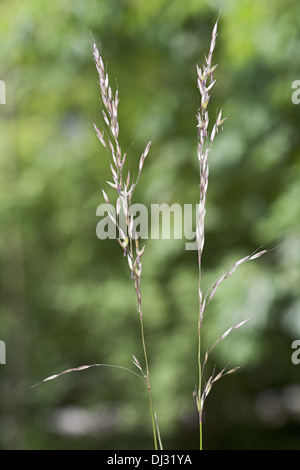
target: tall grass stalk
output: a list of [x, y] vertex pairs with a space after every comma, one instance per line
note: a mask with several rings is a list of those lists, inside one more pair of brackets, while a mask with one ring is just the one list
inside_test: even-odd
[[[145, 374], [137, 358], [134, 356], [134, 363], [144, 375], [148, 391], [149, 403], [155, 449], [158, 449], [156, 426], [157, 421], [154, 414], [153, 407], [149, 368], [148, 357], [145, 338], [141, 291], [140, 287], [142, 271], [142, 263], [145, 245], [141, 249], [139, 245], [139, 239], [134, 232], [133, 227], [133, 217], [130, 213], [130, 209], [133, 193], [141, 174], [145, 159], [150, 149], [151, 142], [148, 143], [140, 158], [138, 175], [136, 181], [132, 181], [129, 170], [125, 175], [126, 152], [123, 155], [119, 141], [118, 104], [119, 104], [118, 89], [114, 97], [109, 81], [108, 73], [105, 70], [102, 58], [94, 41], [93, 43], [93, 54], [95, 63], [99, 77], [99, 83], [103, 108], [102, 109], [103, 117], [106, 124], [106, 132], [101, 132], [94, 123], [94, 127], [99, 140], [109, 155], [112, 180], [107, 182], [117, 193], [116, 210], [116, 216], [111, 214], [110, 217], [115, 225], [119, 235], [118, 240], [120, 245], [127, 260], [134, 286], [137, 302], [137, 309], [139, 314], [142, 344], [145, 364]], [[122, 210], [126, 218], [127, 234], [121, 228], [118, 220], [118, 216]], [[110, 204], [107, 194], [103, 191], [103, 195], [106, 202]]]
[[203, 411], [204, 403], [214, 383], [221, 378], [236, 371], [240, 367], [234, 367], [225, 373], [225, 368], [216, 375], [212, 374], [203, 387], [203, 373], [210, 351], [232, 331], [239, 328], [248, 322], [249, 318], [231, 327], [208, 349], [207, 348], [203, 360], [201, 343], [203, 319], [206, 307], [215, 294], [221, 282], [229, 277], [236, 270], [238, 266], [249, 260], [252, 260], [263, 255], [267, 250], [256, 252], [237, 261], [221, 276], [217, 279], [212, 288], [205, 294], [202, 289], [202, 256], [204, 247], [205, 235], [205, 220], [209, 170], [209, 156], [215, 136], [223, 125], [227, 118], [222, 118], [222, 108], [219, 112], [212, 128], [209, 131], [209, 105], [211, 96], [211, 92], [216, 82], [214, 79], [214, 72], [219, 64], [212, 65], [212, 60], [216, 42], [218, 26], [218, 19], [213, 28], [211, 38], [209, 52], [205, 58], [205, 62], [200, 68], [197, 64], [197, 87], [200, 93], [201, 103], [197, 115], [198, 140], [197, 153], [199, 165], [200, 181], [200, 197], [196, 233], [198, 253], [198, 274], [199, 278], [198, 289], [198, 302], [199, 306], [198, 315], [198, 386], [195, 394], [199, 420], [199, 449], [203, 450]]
[[204, 246], [205, 232], [206, 199], [207, 194], [209, 170], [208, 159], [214, 137], [219, 128], [225, 121], [221, 119], [222, 111], [220, 111], [217, 121], [210, 136], [208, 135], [209, 116], [208, 112], [210, 97], [210, 90], [214, 87], [213, 73], [217, 66], [212, 66], [212, 57], [216, 42], [217, 30], [218, 21], [213, 28], [209, 52], [205, 63], [201, 68], [197, 66], [197, 84], [201, 97], [201, 104], [197, 114], [198, 140], [197, 156], [198, 156], [200, 179], [200, 197], [198, 213], [198, 222], [196, 231], [198, 251], [198, 274], [199, 278], [198, 291], [199, 310], [198, 313], [198, 386], [197, 405], [199, 417], [199, 436], [200, 440], [199, 445], [201, 450], [203, 445], [202, 431], [203, 407], [201, 399], [202, 381], [201, 348], [201, 331], [204, 309], [203, 295], [201, 282], [202, 276], [202, 255]]

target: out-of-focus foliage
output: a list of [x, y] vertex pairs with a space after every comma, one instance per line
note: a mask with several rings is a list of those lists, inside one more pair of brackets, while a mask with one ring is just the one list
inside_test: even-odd
[[[300, 428], [299, 367], [291, 362], [291, 342], [300, 338], [299, 266], [300, 262], [300, 194], [299, 125], [300, 107], [291, 103], [292, 81], [299, 79], [300, 5], [296, 0], [284, 1], [232, 0], [224, 2], [122, 0], [69, 0], [46, 2], [39, 0], [2, 0], [0, 4], [0, 79], [6, 82], [6, 105], [0, 105], [0, 339], [6, 342], [7, 364], [0, 366], [0, 436], [2, 448], [38, 449], [69, 448], [151, 448], [152, 442], [147, 396], [142, 382], [124, 371], [98, 367], [64, 376], [34, 389], [29, 387], [47, 376], [86, 363], [110, 363], [132, 368], [131, 353], [143, 360], [136, 302], [127, 264], [115, 240], [100, 241], [96, 236], [96, 207], [103, 202], [101, 190], [109, 176], [109, 162], [94, 134], [93, 122], [103, 128], [97, 79], [90, 43], [92, 34], [107, 62], [111, 83], [115, 82], [120, 94], [120, 137], [133, 171], [148, 140], [153, 141], [134, 200], [149, 206], [154, 203], [198, 203], [199, 177], [196, 150], [196, 114], [199, 103], [195, 68], [209, 48], [211, 29], [222, 7], [214, 62], [219, 63], [211, 106], [211, 120], [222, 106], [228, 121], [215, 140], [211, 156], [203, 282], [208, 287], [233, 262], [260, 247], [275, 249], [260, 259], [247, 263], [221, 285], [207, 312], [203, 334], [204, 347], [212, 344], [226, 329], [250, 316], [251, 321], [216, 346], [209, 368], [242, 365], [241, 371], [216, 383], [208, 399], [204, 427], [205, 448], [299, 448]], [[197, 382], [197, 252], [185, 250], [185, 240], [146, 240], [142, 286], [146, 334], [155, 407], [165, 448], [198, 448], [197, 412], [192, 393]]]

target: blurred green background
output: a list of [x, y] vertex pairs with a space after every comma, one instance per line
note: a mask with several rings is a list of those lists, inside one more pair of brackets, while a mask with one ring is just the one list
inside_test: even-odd
[[[6, 365], [0, 365], [0, 441], [2, 449], [149, 449], [153, 447], [147, 393], [141, 381], [125, 371], [107, 368], [95, 368], [63, 376], [35, 388], [30, 387], [48, 376], [81, 364], [110, 363], [132, 368], [131, 353], [143, 359], [135, 295], [128, 268], [117, 241], [96, 238], [96, 208], [103, 202], [101, 186], [114, 198], [105, 181], [110, 178], [108, 159], [94, 133], [93, 122], [103, 129], [97, 73], [93, 61], [90, 42], [92, 34], [108, 65], [111, 84], [119, 88], [120, 141], [125, 152], [127, 148], [132, 173], [148, 140], [153, 142], [133, 201], [142, 203], [197, 204], [199, 195], [196, 120], [199, 96], [196, 86], [196, 67], [208, 51], [212, 27], [222, 7], [214, 63], [219, 63], [210, 111], [212, 120], [221, 106], [228, 117], [223, 132], [216, 137], [211, 154], [205, 249], [203, 260], [203, 287], [208, 287], [231, 263], [261, 247], [275, 250], [257, 260], [244, 264], [220, 288], [208, 308], [203, 331], [204, 347], [210, 345], [228, 328], [250, 316], [252, 320], [215, 347], [209, 368], [243, 365], [239, 372], [216, 382], [207, 400], [204, 421], [204, 448], [209, 449], [298, 449], [300, 440], [300, 365], [292, 364], [292, 342], [300, 337], [300, 237], [300, 142], [299, 137], [300, 107], [291, 102], [293, 80], [300, 80], [300, 3], [295, 0], [278, 1], [238, 0], [215, 1], [185, 0], [54, 0], [48, 3], [41, 0], [0, 0], [0, 79], [6, 83], [6, 104], [0, 104], [0, 339], [6, 343]], [[185, 250], [185, 240], [146, 240], [142, 285], [145, 327], [155, 408], [165, 449], [198, 449], [198, 431], [196, 404], [192, 396], [197, 380], [197, 252]]]

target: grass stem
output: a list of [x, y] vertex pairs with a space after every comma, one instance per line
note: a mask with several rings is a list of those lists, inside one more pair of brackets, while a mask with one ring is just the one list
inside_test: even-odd
[[141, 335], [144, 355], [146, 370], [146, 380], [149, 399], [150, 412], [151, 416], [153, 432], [154, 444], [155, 450], [158, 450], [157, 441], [156, 428], [155, 421], [155, 417], [153, 409], [151, 389], [149, 369], [148, 362], [148, 358], [145, 339], [144, 328], [143, 317], [141, 297], [141, 293], [138, 285], [138, 281], [139, 280], [135, 279], [135, 289], [137, 297], [138, 303], [138, 308], [140, 316]]

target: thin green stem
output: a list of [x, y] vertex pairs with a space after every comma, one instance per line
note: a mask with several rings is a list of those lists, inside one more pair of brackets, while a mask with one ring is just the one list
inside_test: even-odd
[[135, 289], [137, 297], [138, 302], [138, 306], [140, 317], [141, 335], [145, 362], [146, 370], [146, 380], [149, 399], [150, 412], [151, 416], [153, 432], [154, 444], [155, 450], [158, 450], [156, 430], [155, 419], [153, 408], [151, 389], [149, 369], [148, 362], [148, 358], [145, 339], [144, 329], [143, 316], [141, 298], [141, 294], [140, 290], [138, 286], [138, 281], [139, 280], [135, 279]]
[[202, 301], [201, 278], [201, 250], [199, 247], [198, 256], [199, 280], [198, 293], [199, 303], [198, 326], [198, 384], [198, 396], [197, 403], [199, 419], [199, 446], [201, 451], [203, 447], [202, 426], [202, 403], [201, 399], [202, 381], [202, 377], [201, 354], [201, 337], [202, 315], [201, 311], [202, 309]]
[[201, 451], [202, 449], [202, 440], [203, 442], [202, 433], [202, 406], [201, 399], [202, 379], [201, 356], [201, 333], [200, 335], [201, 330], [201, 326], [199, 327], [198, 325], [198, 372], [199, 376], [198, 389], [198, 398], [197, 403], [198, 407], [199, 423], [199, 446]]
[[200, 450], [203, 450], [202, 443], [202, 417], [200, 417], [199, 425], [200, 431]]

